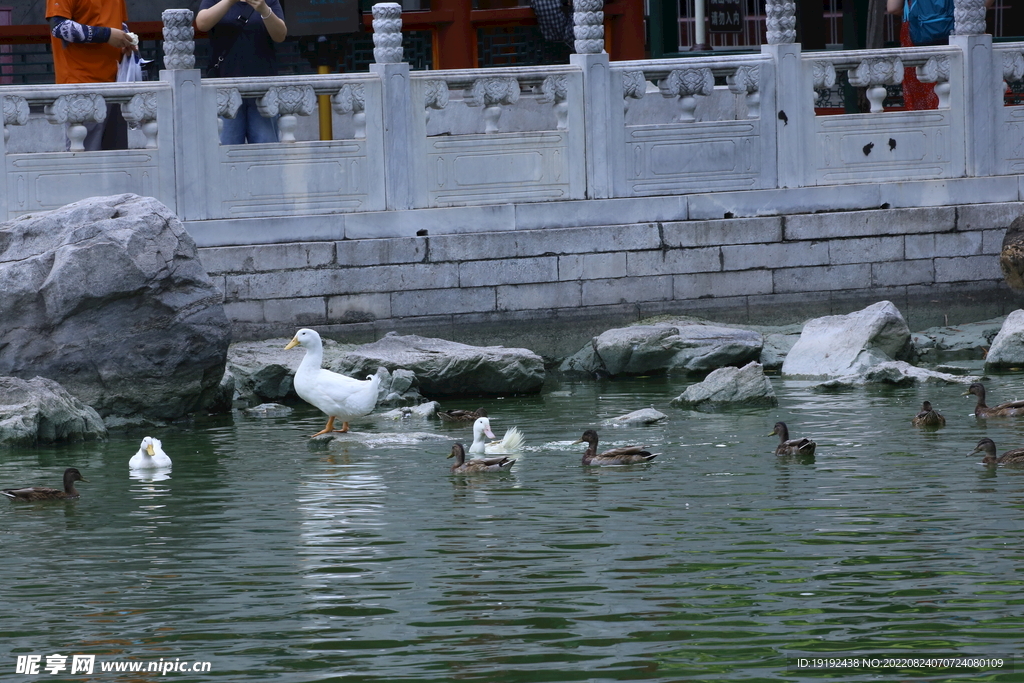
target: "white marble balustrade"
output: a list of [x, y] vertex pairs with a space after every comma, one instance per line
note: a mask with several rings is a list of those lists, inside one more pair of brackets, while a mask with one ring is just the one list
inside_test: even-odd
[[[863, 181], [894, 180], [917, 180], [961, 177], [965, 171], [963, 64], [960, 51], [953, 47], [932, 47], [804, 53], [802, 60], [808, 100], [814, 102], [818, 91], [834, 87], [839, 73], [845, 72], [850, 85], [864, 89], [871, 108], [868, 113], [813, 117], [813, 132], [806, 148], [810, 151], [808, 184], [826, 185]], [[883, 105], [888, 86], [902, 84], [906, 68], [914, 68], [920, 80], [934, 83], [939, 102], [937, 110], [885, 111]]]
[[[160, 131], [160, 123], [169, 118], [172, 93], [169, 85], [157, 82], [92, 84], [76, 86], [62, 85], [10, 86], [1, 88], [4, 118], [4, 155], [5, 177], [0, 194], [8, 216], [55, 208], [67, 203], [71, 197], [130, 192], [154, 196], [174, 203], [173, 130]], [[84, 152], [82, 146], [86, 131], [85, 124], [106, 119], [108, 104], [120, 105], [121, 113], [129, 124], [141, 130], [145, 142], [142, 148], [112, 152]], [[41, 111], [55, 129], [53, 138], [63, 147], [65, 129], [71, 150], [40, 153], [8, 153], [7, 146], [12, 136], [25, 134], [33, 111]]]
[[[558, 66], [412, 72], [402, 58], [399, 7], [379, 7], [380, 60], [365, 73], [206, 80], [193, 67], [188, 10], [175, 10], [175, 40], [160, 82], [58, 86], [3, 86], [5, 182], [0, 183], [0, 214], [8, 217], [57, 206], [91, 195], [134, 192], [156, 196], [188, 220], [254, 219], [429, 208], [608, 198], [629, 198], [887, 181], [936, 180], [1021, 173], [1024, 168], [1024, 106], [1002, 106], [1005, 83], [1024, 79], [1024, 43], [992, 44], [989, 35], [952, 35], [950, 46], [806, 53], [786, 39], [789, 14], [780, 12], [776, 40], [759, 53], [610, 63], [596, 31], [599, 3], [588, 12], [587, 51]], [[72, 140], [80, 140], [81, 124], [102, 115], [104, 102], [114, 102], [142, 132], [135, 149], [117, 152], [39, 152], [9, 151], [8, 142], [42, 113], [60, 132], [67, 125]], [[279, 117], [280, 143], [220, 146], [217, 117], [232, 117], [245, 98], [254, 99], [263, 115]], [[905, 68], [915, 68], [920, 79], [935, 83], [940, 107], [924, 111], [893, 111], [884, 109], [885, 87], [901, 83]], [[865, 90], [870, 112], [823, 116], [814, 111], [817, 92], [832, 87], [844, 71], [850, 83]], [[321, 106], [329, 106], [334, 123], [333, 140], [309, 136]]]

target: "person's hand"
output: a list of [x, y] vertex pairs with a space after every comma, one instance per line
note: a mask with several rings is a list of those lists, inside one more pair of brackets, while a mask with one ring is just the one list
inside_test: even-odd
[[124, 50], [125, 49], [129, 49], [134, 47], [126, 32], [120, 29], [110, 28], [111, 34], [107, 42], [114, 47]]
[[267, 17], [272, 11], [267, 4], [265, 0], [242, 0], [251, 6], [262, 17]]

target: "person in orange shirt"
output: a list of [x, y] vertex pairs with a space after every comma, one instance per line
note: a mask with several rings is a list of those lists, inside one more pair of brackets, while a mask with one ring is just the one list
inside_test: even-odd
[[[51, 37], [56, 83], [91, 83], [112, 82], [116, 80], [119, 61], [124, 52], [136, 48], [127, 31], [127, 12], [124, 0], [46, 0], [46, 18], [50, 21]], [[127, 149], [127, 130], [118, 105], [108, 104], [107, 121], [85, 124], [88, 132], [84, 144], [86, 150]]]

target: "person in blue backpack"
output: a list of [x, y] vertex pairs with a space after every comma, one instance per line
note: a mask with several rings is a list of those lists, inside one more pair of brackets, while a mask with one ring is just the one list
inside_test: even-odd
[[[900, 31], [900, 45], [906, 47], [948, 44], [948, 40], [954, 29], [954, 0], [887, 0], [886, 11], [891, 14], [902, 14], [902, 21]], [[917, 78], [915, 68], [906, 68], [902, 85], [905, 108], [911, 110], [936, 109], [938, 105], [938, 99], [934, 92], [934, 84], [920, 82]], [[992, 7], [994, 0], [985, 0], [986, 7]]]

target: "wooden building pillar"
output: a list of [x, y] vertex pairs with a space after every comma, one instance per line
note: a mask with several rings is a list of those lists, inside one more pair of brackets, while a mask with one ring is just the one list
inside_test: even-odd
[[435, 35], [434, 56], [434, 69], [468, 69], [478, 67], [477, 36], [470, 19], [472, 0], [432, 0], [430, 9], [452, 13], [452, 22], [439, 25]]

